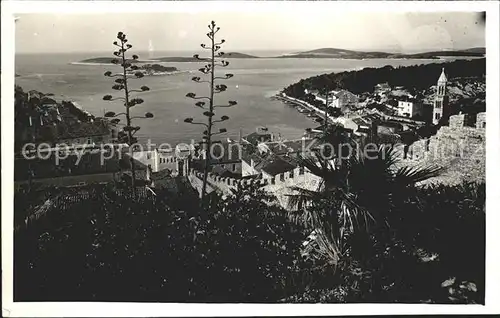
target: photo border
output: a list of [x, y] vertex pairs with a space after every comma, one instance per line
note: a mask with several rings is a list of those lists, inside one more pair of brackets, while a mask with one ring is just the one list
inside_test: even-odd
[[[1, 26], [2, 46], [1, 73], [2, 138], [2, 315], [6, 317], [27, 316], [42, 317], [65, 316], [69, 317], [78, 316], [100, 317], [105, 316], [132, 316], [136, 317], [155, 316], [295, 316], [328, 315], [447, 314], [500, 314], [500, 249], [497, 245], [500, 241], [500, 216], [497, 212], [500, 205], [500, 166], [499, 94], [499, 3], [495, 1], [399, 1], [391, 2], [375, 1], [291, 2], [271, 1], [156, 1], [152, 2], [138, 1], [1, 1]], [[486, 32], [487, 82], [488, 125], [486, 129], [486, 178], [487, 182], [486, 219], [486, 282], [485, 305], [377, 304], [221, 304], [135, 303], [72, 302], [13, 302], [13, 189], [14, 171], [13, 167], [14, 131], [13, 108], [5, 105], [13, 105], [14, 67], [14, 16], [18, 13], [77, 13], [134, 12], [198, 12], [233, 11], [304, 10], [306, 6], [319, 10], [366, 11], [375, 12], [389, 12], [482, 11], [487, 11]]]

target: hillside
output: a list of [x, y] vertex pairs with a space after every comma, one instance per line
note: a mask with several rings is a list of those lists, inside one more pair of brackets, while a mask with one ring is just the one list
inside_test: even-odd
[[305, 95], [304, 89], [313, 90], [328, 86], [336, 87], [340, 86], [356, 94], [373, 91], [375, 85], [386, 82], [391, 86], [403, 86], [408, 89], [424, 90], [436, 84], [437, 79], [443, 67], [445, 67], [447, 76], [450, 80], [454, 78], [476, 77], [481, 78], [485, 76], [486, 72], [486, 59], [463, 60], [459, 60], [445, 63], [437, 63], [395, 68], [389, 65], [381, 68], [367, 68], [357, 71], [349, 71], [336, 73], [324, 74], [302, 80], [285, 88], [283, 92], [292, 97], [301, 98]]
[[391, 55], [390, 53], [380, 52], [367, 52], [348, 50], [333, 48], [321, 48], [318, 49], [280, 56], [279, 58], [342, 58], [351, 59], [374, 58], [385, 58]]
[[469, 52], [478, 53], [482, 54], [486, 54], [486, 48], [484, 47], [474, 47], [476, 48], [472, 48], [464, 50], [462, 51]]
[[15, 137], [15, 149], [18, 150], [27, 142], [31, 142], [34, 140], [38, 142], [46, 142], [51, 143], [60, 137], [67, 136], [70, 132], [85, 131], [92, 131], [101, 130], [102, 126], [95, 116], [81, 109], [76, 105], [69, 101], [57, 101], [52, 98], [52, 94], [46, 94], [33, 90], [29, 91], [24, 91], [21, 87], [16, 85], [15, 87], [14, 106], [15, 128], [14, 139]]

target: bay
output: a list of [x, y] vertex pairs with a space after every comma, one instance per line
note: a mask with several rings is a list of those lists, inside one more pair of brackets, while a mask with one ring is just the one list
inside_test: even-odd
[[[263, 126], [287, 139], [300, 138], [306, 129], [318, 125], [289, 105], [269, 98], [283, 88], [302, 79], [320, 74], [373, 67], [382, 67], [386, 65], [403, 66], [441, 62], [434, 60], [416, 60], [376, 59], [358, 60], [336, 59], [284, 59], [260, 58], [258, 59], [228, 59], [230, 66], [221, 69], [221, 74], [228, 73], [234, 74], [233, 78], [219, 82], [228, 86], [227, 91], [216, 95], [216, 104], [224, 104], [231, 100], [236, 100], [239, 105], [229, 108], [218, 109], [217, 116], [228, 115], [230, 120], [221, 124], [219, 128], [226, 128], [228, 132], [223, 137], [237, 138], [240, 132], [244, 135], [255, 131], [256, 127]], [[103, 76], [104, 71], [119, 71], [115, 65], [75, 65], [70, 63], [93, 57], [109, 56], [109, 53], [66, 53], [64, 54], [16, 54], [15, 71], [21, 76], [16, 78], [16, 83], [25, 90], [35, 90], [45, 93], [52, 93], [59, 99], [71, 100], [77, 103], [83, 108], [97, 116], [102, 116], [105, 111], [121, 112], [125, 108], [118, 102], [111, 102], [102, 100], [103, 95], [117, 93], [111, 89], [113, 79]], [[140, 116], [147, 112], [153, 112], [155, 119], [138, 119], [134, 124], [142, 127], [137, 135], [141, 143], [146, 143], [149, 138], [153, 144], [168, 143], [174, 145], [178, 143], [189, 143], [193, 140], [198, 140], [204, 127], [183, 123], [184, 118], [191, 117], [199, 121], [204, 120], [201, 109], [194, 106], [194, 100], [185, 97], [188, 92], [193, 92], [200, 96], [208, 94], [208, 87], [206, 83], [195, 83], [190, 79], [194, 76], [204, 76], [197, 71], [204, 64], [200, 63], [167, 63], [184, 72], [176, 75], [146, 77], [132, 81], [132, 86], [138, 88], [143, 85], [147, 85], [151, 91], [136, 94], [146, 102], [131, 109], [133, 116]], [[191, 56], [194, 52], [140, 52], [140, 57], [151, 59], [164, 56]], [[262, 56], [277, 56], [284, 52], [242, 52]]]

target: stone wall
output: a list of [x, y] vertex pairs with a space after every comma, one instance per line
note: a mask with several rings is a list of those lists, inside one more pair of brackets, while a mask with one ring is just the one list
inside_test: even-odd
[[[49, 178], [33, 179], [32, 182], [33, 187], [39, 188], [38, 187], [42, 188], [54, 186], [58, 187], [79, 186], [91, 184], [107, 183], [112, 182], [116, 179], [119, 179], [112, 173], [102, 173], [100, 174], [82, 175], [78, 175], [59, 177]], [[15, 181], [14, 184], [16, 191], [21, 187], [27, 187], [30, 182], [26, 180], [21, 181]]]
[[[227, 194], [241, 186], [256, 184], [262, 186], [264, 190], [275, 195], [280, 203], [283, 207], [288, 207], [288, 194], [292, 193], [291, 187], [295, 186], [311, 190], [317, 190], [320, 183], [320, 178], [312, 174], [306, 169], [299, 167], [295, 169], [275, 176], [270, 178], [260, 178], [238, 179], [227, 177], [222, 177], [210, 172], [207, 179], [207, 192], [218, 191], [222, 193]], [[203, 173], [190, 168], [188, 178], [193, 187], [195, 187], [200, 194], [201, 192]]]
[[[428, 182], [435, 181], [447, 183], [457, 183], [463, 180], [476, 181], [481, 181], [485, 179], [485, 129], [467, 126], [470, 124], [468, 117], [463, 114], [450, 116], [450, 126], [442, 126], [435, 135], [428, 139], [419, 140], [409, 147], [407, 158], [403, 162], [409, 165], [414, 165], [429, 164], [441, 166], [445, 168], [444, 174]], [[477, 121], [481, 127], [485, 120], [485, 116], [483, 112], [477, 115]]]
[[476, 128], [481, 129], [485, 129], [486, 127], [486, 112], [481, 112], [483, 113], [478, 113], [476, 119]]

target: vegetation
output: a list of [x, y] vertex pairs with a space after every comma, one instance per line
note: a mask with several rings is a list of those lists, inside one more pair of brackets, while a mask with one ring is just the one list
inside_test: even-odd
[[[291, 97], [299, 98], [303, 98], [305, 94], [304, 89], [312, 90], [332, 85], [337, 82], [342, 83], [343, 88], [355, 94], [361, 94], [365, 92], [373, 92], [375, 85], [386, 82], [392, 86], [401, 86], [414, 88], [416, 90], [424, 90], [435, 84], [437, 78], [445, 66], [448, 78], [467, 77], [476, 77], [481, 78], [485, 76], [486, 72], [486, 59], [475, 59], [473, 60], [462, 60], [446, 63], [409, 66], [407, 67], [397, 67], [387, 66], [380, 68], [365, 68], [359, 71], [350, 71], [326, 74], [321, 75], [302, 80], [285, 88], [284, 92]], [[430, 76], [430, 74], [435, 74], [435, 76]]]
[[266, 205], [261, 199], [266, 195], [253, 188], [243, 189], [230, 199], [213, 196], [207, 211], [198, 209], [196, 197], [183, 194], [171, 199], [163, 194], [156, 197], [140, 197], [134, 202], [129, 197], [116, 194], [115, 190], [98, 187], [91, 194], [89, 199], [64, 207], [56, 207], [30, 226], [19, 231], [15, 239], [15, 300], [73, 300], [227, 302], [250, 301], [275, 301], [285, 296], [282, 285], [286, 283], [286, 278], [292, 274], [295, 264], [300, 259], [299, 248], [303, 235], [299, 228], [286, 222], [286, 216], [280, 208]]
[[96, 117], [84, 111], [71, 102], [67, 101], [58, 102], [52, 98], [52, 94], [44, 93], [33, 90], [26, 92], [20, 86], [16, 85], [14, 90], [15, 142], [15, 150], [19, 152], [26, 143], [37, 142], [53, 143], [65, 132], [74, 129], [75, 125], [92, 123]]
[[152, 73], [152, 74], [160, 72], [160, 73], [167, 72], [174, 72], [179, 70], [175, 67], [171, 67], [165, 66], [158, 64], [146, 64], [141, 66], [140, 65], [140, 69], [145, 71], [148, 73]]
[[[208, 59], [208, 62], [204, 67], [199, 69], [200, 72], [211, 77], [207, 80], [203, 80], [199, 77], [193, 77], [192, 80], [198, 83], [208, 83], [209, 87], [209, 96], [196, 96], [196, 94], [191, 92], [185, 96], [198, 101], [194, 105], [204, 110], [203, 115], [207, 117], [207, 122], [194, 122], [192, 118], [186, 118], [184, 122], [195, 125], [202, 125], [207, 129], [203, 131], [202, 143], [205, 148], [205, 156], [203, 180], [202, 190], [201, 195], [203, 203], [206, 194], [207, 178], [211, 161], [211, 155], [212, 136], [226, 132], [226, 128], [220, 128], [218, 132], [213, 131], [215, 124], [228, 120], [228, 116], [221, 116], [220, 119], [214, 120], [216, 108], [223, 108], [235, 106], [238, 102], [234, 101], [230, 101], [225, 105], [215, 105], [215, 95], [227, 91], [227, 86], [223, 84], [216, 84], [216, 80], [223, 80], [232, 78], [233, 74], [228, 73], [223, 76], [216, 76], [216, 67], [227, 67], [230, 63], [224, 60], [218, 61], [219, 58], [224, 56], [224, 52], [220, 51], [221, 45], [226, 41], [223, 39], [218, 42], [214, 38], [220, 29], [213, 20], [209, 26], [208, 24], [209, 32], [206, 34], [210, 41], [210, 47], [204, 44], [200, 44], [203, 49], [210, 50], [211, 55]], [[208, 109], [206, 106], [206, 102], [200, 100], [208, 100]], [[197, 53], [194, 58], [200, 58]], [[207, 60], [203, 57], [202, 60]]]
[[[290, 198], [299, 209], [292, 211], [282, 209], [271, 196], [254, 186], [239, 188], [232, 196], [209, 195], [201, 208], [199, 196], [186, 185], [175, 195], [159, 191], [155, 197], [143, 194], [134, 200], [110, 187], [95, 186], [87, 197], [73, 203], [61, 199], [43, 211], [43, 217], [19, 229], [15, 237], [15, 300], [55, 300], [213, 302], [377, 302], [484, 303], [485, 215], [485, 183], [464, 183], [456, 186], [434, 185], [422, 187], [418, 183], [441, 173], [438, 167], [399, 168], [392, 148], [382, 147], [369, 153], [333, 153], [344, 160], [335, 160], [335, 165], [321, 160], [304, 159], [302, 163], [311, 172], [323, 178], [319, 193], [296, 188], [298, 194]], [[338, 126], [333, 125], [321, 138], [333, 144], [347, 144], [349, 139]], [[24, 204], [26, 193], [15, 204]], [[474, 246], [464, 254], [464, 246]], [[50, 192], [57, 196], [57, 189]]]
[[[132, 97], [132, 93], [149, 91], [149, 87], [145, 86], [141, 86], [140, 90], [129, 88], [129, 80], [136, 78], [141, 78], [145, 75], [139, 69], [137, 65], [131, 64], [138, 59], [138, 55], [133, 55], [131, 59], [126, 56], [126, 52], [132, 48], [132, 44], [127, 44], [128, 40], [123, 32], [118, 32], [117, 37], [118, 40], [113, 43], [118, 49], [113, 53], [117, 58], [110, 61], [114, 64], [121, 66], [122, 70], [122, 74], [113, 74], [110, 70], [103, 74], [108, 77], [116, 77], [115, 83], [112, 87], [112, 90], [123, 91], [123, 97], [114, 97], [111, 95], [105, 95], [102, 99], [109, 101], [121, 100], [124, 103], [125, 113], [106, 112], [105, 116], [109, 118], [114, 118], [110, 121], [117, 126], [120, 120], [117, 116], [125, 116], [126, 122], [121, 133], [119, 135], [120, 141], [128, 144], [132, 153], [134, 146], [137, 140], [134, 135], [141, 128], [138, 126], [132, 126], [132, 119], [147, 118], [152, 118], [153, 114], [148, 112], [143, 116], [131, 116], [130, 111], [131, 108], [144, 102], [142, 98]], [[135, 183], [136, 179], [135, 170], [135, 162], [131, 157], [132, 185], [132, 193], [135, 193]], [[133, 77], [129, 76], [129, 72], [135, 72]]]
[[[304, 217], [291, 221], [286, 210], [263, 202], [272, 198], [255, 188], [240, 189], [233, 197], [212, 196], [204, 209], [200, 209], [197, 195], [184, 190], [175, 196], [159, 192], [156, 197], [142, 195], [133, 200], [111, 188], [95, 187], [89, 196], [74, 203], [63, 201], [46, 210], [45, 214], [27, 226], [19, 229], [15, 236], [15, 301], [44, 300], [215, 302], [391, 302], [484, 303], [484, 218], [485, 184], [464, 184], [456, 187], [436, 186], [421, 188], [410, 186], [398, 190], [388, 202], [384, 202], [388, 188], [372, 186], [382, 169], [378, 168], [363, 178], [365, 188], [358, 184], [348, 194], [347, 201], [339, 189], [322, 192], [322, 199], [310, 207], [310, 216], [318, 215], [319, 229], [343, 231], [338, 261], [334, 264], [317, 232]], [[352, 196], [357, 204], [370, 202], [369, 216], [365, 220], [359, 208], [356, 220], [352, 208], [345, 213], [339, 207], [347, 203]], [[367, 163], [368, 167], [377, 168], [377, 163]], [[464, 254], [464, 246], [474, 246]], [[376, 192], [370, 197], [365, 191]]]

